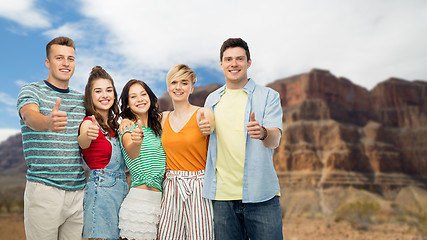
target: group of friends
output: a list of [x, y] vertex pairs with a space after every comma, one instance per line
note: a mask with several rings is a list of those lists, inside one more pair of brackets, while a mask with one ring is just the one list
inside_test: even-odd
[[[67, 37], [56, 37], [47, 44], [45, 64], [50, 71], [47, 80], [24, 85], [18, 95], [17, 106], [20, 117], [24, 155], [28, 167], [24, 201], [24, 223], [27, 240], [74, 239], [195, 239], [219, 239], [223, 240], [248, 239], [282, 239], [282, 219], [279, 199], [280, 187], [273, 163], [273, 149], [278, 147], [282, 133], [282, 110], [279, 94], [270, 88], [258, 85], [246, 75], [252, 61], [247, 43], [240, 38], [229, 38], [221, 45], [219, 62], [225, 77], [225, 84], [207, 97], [204, 107], [192, 105], [189, 100], [197, 80], [196, 73], [184, 63], [172, 67], [166, 75], [167, 91], [172, 101], [173, 111], [160, 112], [157, 97], [144, 81], [133, 79], [125, 83], [119, 99], [112, 76], [100, 66], [94, 67], [89, 76], [84, 95], [68, 87], [75, 68], [75, 46], [73, 40]], [[89, 169], [89, 175], [85, 175], [82, 158]]]

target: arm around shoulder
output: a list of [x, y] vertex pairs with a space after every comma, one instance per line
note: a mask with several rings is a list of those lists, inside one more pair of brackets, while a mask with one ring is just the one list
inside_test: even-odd
[[164, 111], [165, 112], [162, 112], [161, 116], [162, 116], [161, 120], [161, 124], [162, 130], [165, 122], [165, 120], [170, 111]]
[[127, 129], [131, 129], [131, 127], [135, 128], [135, 126], [134, 122], [129, 119], [125, 118], [121, 120], [119, 127], [119, 133], [122, 134], [125, 132], [126, 132]]

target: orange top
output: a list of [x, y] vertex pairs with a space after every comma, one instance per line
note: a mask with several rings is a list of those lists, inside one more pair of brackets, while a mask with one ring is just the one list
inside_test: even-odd
[[201, 133], [198, 127], [196, 117], [197, 109], [189, 120], [179, 132], [176, 132], [171, 128], [169, 120], [169, 113], [167, 116], [163, 127], [161, 140], [163, 148], [166, 154], [166, 166], [175, 171], [199, 171], [205, 169], [206, 163], [208, 144], [208, 138]]

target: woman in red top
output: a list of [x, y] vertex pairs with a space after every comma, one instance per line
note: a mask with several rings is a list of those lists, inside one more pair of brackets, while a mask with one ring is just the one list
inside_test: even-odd
[[82, 121], [79, 131], [78, 141], [85, 161], [90, 169], [88, 181], [85, 189], [84, 204], [84, 219], [83, 238], [110, 239], [119, 239], [118, 216], [120, 207], [128, 191], [128, 185], [126, 181], [125, 170], [125, 165], [117, 138], [118, 119], [119, 115], [117, 95], [113, 80], [105, 70], [98, 66], [92, 69], [86, 86], [84, 102], [87, 117]]

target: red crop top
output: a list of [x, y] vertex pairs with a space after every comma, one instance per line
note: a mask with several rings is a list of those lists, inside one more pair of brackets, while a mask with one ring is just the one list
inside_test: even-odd
[[[100, 128], [97, 138], [91, 142], [90, 146], [86, 149], [81, 149], [84, 159], [86, 163], [90, 169], [103, 169], [107, 166], [110, 161], [112, 151], [112, 147], [110, 143], [106, 138]], [[91, 117], [86, 117], [83, 121], [87, 120], [91, 121]], [[114, 131], [111, 131], [111, 137], [114, 137]]]

